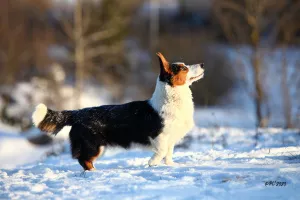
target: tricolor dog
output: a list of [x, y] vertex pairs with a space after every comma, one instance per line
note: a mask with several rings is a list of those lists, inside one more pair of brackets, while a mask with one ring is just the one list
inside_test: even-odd
[[75, 110], [54, 111], [48, 108], [43, 104], [39, 104], [32, 116], [33, 122], [39, 129], [46, 132], [50, 132], [55, 135], [65, 126], [72, 126], [69, 135], [71, 147], [72, 157], [76, 159], [85, 170], [95, 170], [93, 163], [97, 157], [103, 153], [105, 147], [110, 146], [120, 146], [124, 148], [129, 148], [135, 144], [143, 145], [152, 147], [154, 153], [148, 163], [151, 166], [158, 165], [164, 158], [167, 165], [173, 165], [172, 155], [175, 144], [180, 140], [191, 130], [194, 125], [193, 115], [194, 113], [194, 107], [190, 85], [204, 76], [204, 64], [187, 65], [181, 62], [169, 63], [161, 53], [157, 53], [160, 64], [160, 73], [157, 79], [155, 91], [149, 100], [141, 101], [135, 101], [119, 105], [106, 105]]

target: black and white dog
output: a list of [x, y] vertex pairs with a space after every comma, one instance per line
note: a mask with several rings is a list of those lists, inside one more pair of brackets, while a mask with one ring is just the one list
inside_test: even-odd
[[161, 53], [157, 53], [160, 63], [160, 74], [157, 80], [156, 87], [151, 99], [143, 101], [135, 101], [120, 105], [106, 105], [76, 110], [54, 111], [48, 108], [43, 104], [39, 104], [32, 116], [33, 122], [40, 130], [47, 132], [51, 132], [55, 135], [65, 126], [72, 126], [71, 130], [69, 134], [71, 146], [72, 157], [76, 159], [85, 170], [94, 170], [93, 161], [102, 154], [105, 146], [119, 146], [127, 148], [134, 144], [149, 146], [153, 148], [154, 154], [148, 163], [151, 166], [158, 165], [165, 157], [165, 162], [168, 166], [173, 164], [172, 157], [174, 146], [181, 139], [191, 130], [194, 125], [193, 115], [194, 113], [194, 107], [190, 85], [204, 76], [204, 64], [189, 65], [179, 62], [170, 64]]

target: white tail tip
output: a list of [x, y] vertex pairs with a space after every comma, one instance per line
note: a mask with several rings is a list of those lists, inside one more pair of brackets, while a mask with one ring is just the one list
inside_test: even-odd
[[45, 117], [47, 113], [47, 109], [48, 110], [46, 106], [47, 105], [42, 104], [38, 104], [40, 105], [36, 106], [36, 108], [33, 114], [32, 113], [32, 118], [33, 124], [37, 127], [39, 126], [40, 122], [42, 122]]

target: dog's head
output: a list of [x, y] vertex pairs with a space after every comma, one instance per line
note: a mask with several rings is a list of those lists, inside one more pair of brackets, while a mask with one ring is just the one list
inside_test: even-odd
[[161, 53], [160, 52], [156, 54], [159, 58], [160, 66], [160, 71], [159, 80], [168, 84], [173, 87], [185, 85], [190, 85], [194, 82], [204, 77], [204, 65], [202, 62], [201, 64], [187, 65], [181, 62], [169, 63]]

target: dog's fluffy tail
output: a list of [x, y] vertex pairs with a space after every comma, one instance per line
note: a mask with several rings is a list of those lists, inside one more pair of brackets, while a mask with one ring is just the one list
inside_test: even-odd
[[34, 125], [42, 131], [49, 132], [50, 132], [55, 135], [65, 126], [71, 126], [72, 124], [72, 112], [74, 111], [54, 111], [50, 109], [49, 109], [43, 104], [39, 104], [32, 115], [32, 120]]

